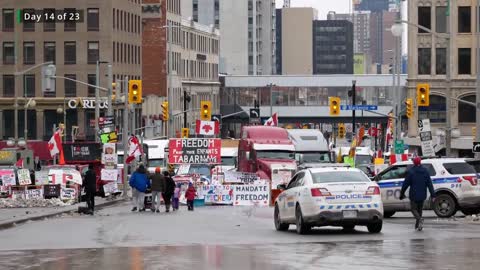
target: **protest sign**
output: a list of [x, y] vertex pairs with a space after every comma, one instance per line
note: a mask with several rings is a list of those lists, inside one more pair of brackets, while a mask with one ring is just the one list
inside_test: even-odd
[[36, 171], [35, 174], [35, 184], [38, 185], [48, 185], [49, 183], [49, 176], [48, 178], [49, 171], [47, 170], [42, 170], [40, 171]]
[[25, 199], [25, 190], [21, 189], [23, 190], [12, 190], [12, 195], [11, 195], [13, 200], [18, 199]]
[[27, 169], [19, 169], [18, 171], [17, 169], [17, 174], [20, 186], [21, 185], [31, 185], [30, 171]]
[[170, 139], [169, 144], [169, 164], [221, 164], [221, 139], [195, 138], [191, 139]]
[[118, 170], [116, 169], [102, 169], [101, 172], [101, 180], [106, 181], [117, 181], [118, 177]]
[[43, 199], [44, 195], [43, 189], [29, 189], [28, 191], [27, 189], [25, 193], [26, 199]]
[[252, 184], [256, 181], [260, 180], [260, 177], [258, 176], [254, 173], [250, 173], [233, 171], [225, 171], [224, 174], [224, 182], [229, 183], [235, 183]]
[[233, 185], [233, 205], [247, 205], [268, 206], [269, 204], [270, 190], [268, 185]]
[[[228, 185], [206, 185], [201, 187], [200, 188], [201, 192], [200, 192], [203, 196], [205, 200], [205, 203], [220, 204], [232, 204], [232, 199], [233, 193], [232, 186]], [[200, 193], [199, 196], [200, 198]]]
[[0, 168], [0, 179], [2, 182], [2, 186], [9, 186], [16, 185], [15, 173], [13, 169], [5, 169], [1, 170]]
[[103, 145], [102, 160], [102, 164], [106, 165], [105, 166], [113, 168], [116, 164], [118, 160], [118, 158], [116, 152], [116, 144], [114, 143], [106, 143]]
[[44, 197], [47, 199], [52, 198], [56, 198], [60, 197], [60, 185], [44, 185]]
[[106, 183], [103, 187], [105, 195], [106, 194], [110, 194], [114, 193], [119, 192], [117, 183], [115, 182], [111, 182], [107, 184]]
[[71, 200], [75, 199], [76, 195], [76, 190], [72, 188], [63, 188], [62, 186], [60, 194], [60, 198], [63, 200]]
[[50, 184], [55, 185], [59, 184], [64, 185], [66, 185], [68, 181], [71, 182], [81, 185], [82, 184], [82, 180], [80, 172], [70, 169], [50, 169], [48, 173], [49, 183]]

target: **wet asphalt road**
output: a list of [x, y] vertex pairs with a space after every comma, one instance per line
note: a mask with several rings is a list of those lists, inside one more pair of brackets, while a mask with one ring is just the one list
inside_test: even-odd
[[352, 233], [333, 228], [316, 229], [310, 236], [296, 236], [293, 225], [290, 232], [275, 232], [271, 218], [272, 210], [267, 208], [243, 209], [226, 207], [200, 208], [193, 213], [185, 211], [169, 214], [129, 213], [127, 204], [102, 210], [94, 217], [76, 215], [25, 224], [12, 229], [0, 231], [0, 269], [186, 269], [190, 270], [203, 269], [266, 269], [444, 269], [480, 269], [480, 223], [468, 223], [461, 220], [439, 220], [429, 213], [425, 223], [425, 231], [416, 233], [413, 229], [413, 220], [408, 213], [397, 214], [395, 218], [385, 220], [382, 234], [368, 234], [365, 228], [359, 227]]

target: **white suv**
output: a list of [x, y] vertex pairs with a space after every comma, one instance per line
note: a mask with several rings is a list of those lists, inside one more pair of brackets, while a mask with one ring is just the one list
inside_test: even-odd
[[[462, 158], [441, 158], [439, 159], [428, 159], [422, 160], [422, 165], [429, 171], [435, 191], [436, 198], [433, 204], [428, 197], [425, 203], [425, 209], [433, 209], [438, 216], [444, 218], [453, 216], [459, 209], [466, 215], [480, 212], [480, 185], [478, 185], [476, 170]], [[408, 169], [413, 165], [411, 161], [406, 161], [394, 164], [378, 174], [374, 179], [378, 184], [380, 188], [384, 207], [384, 217], [392, 217], [396, 211], [410, 211], [410, 204], [408, 199], [400, 200], [400, 191]]]

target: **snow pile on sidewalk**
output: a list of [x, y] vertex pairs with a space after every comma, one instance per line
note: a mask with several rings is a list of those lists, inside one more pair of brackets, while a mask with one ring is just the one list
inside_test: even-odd
[[480, 217], [479, 216], [474, 214], [475, 215], [470, 215], [465, 217], [465, 220], [468, 221], [480, 221]]
[[0, 199], [0, 209], [3, 208], [17, 208], [40, 207], [51, 207], [66, 206], [71, 205], [75, 202], [71, 201], [63, 202], [63, 201], [57, 198], [47, 199], [38, 199], [40, 198], [30, 199], [17, 198], [15, 199]]

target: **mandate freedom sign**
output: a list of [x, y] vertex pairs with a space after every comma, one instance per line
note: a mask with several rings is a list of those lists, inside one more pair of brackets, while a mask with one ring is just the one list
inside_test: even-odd
[[170, 139], [169, 144], [169, 164], [221, 164], [221, 139], [199, 138], [194, 139]]
[[247, 205], [268, 206], [269, 204], [270, 190], [268, 185], [233, 185], [233, 205]]

